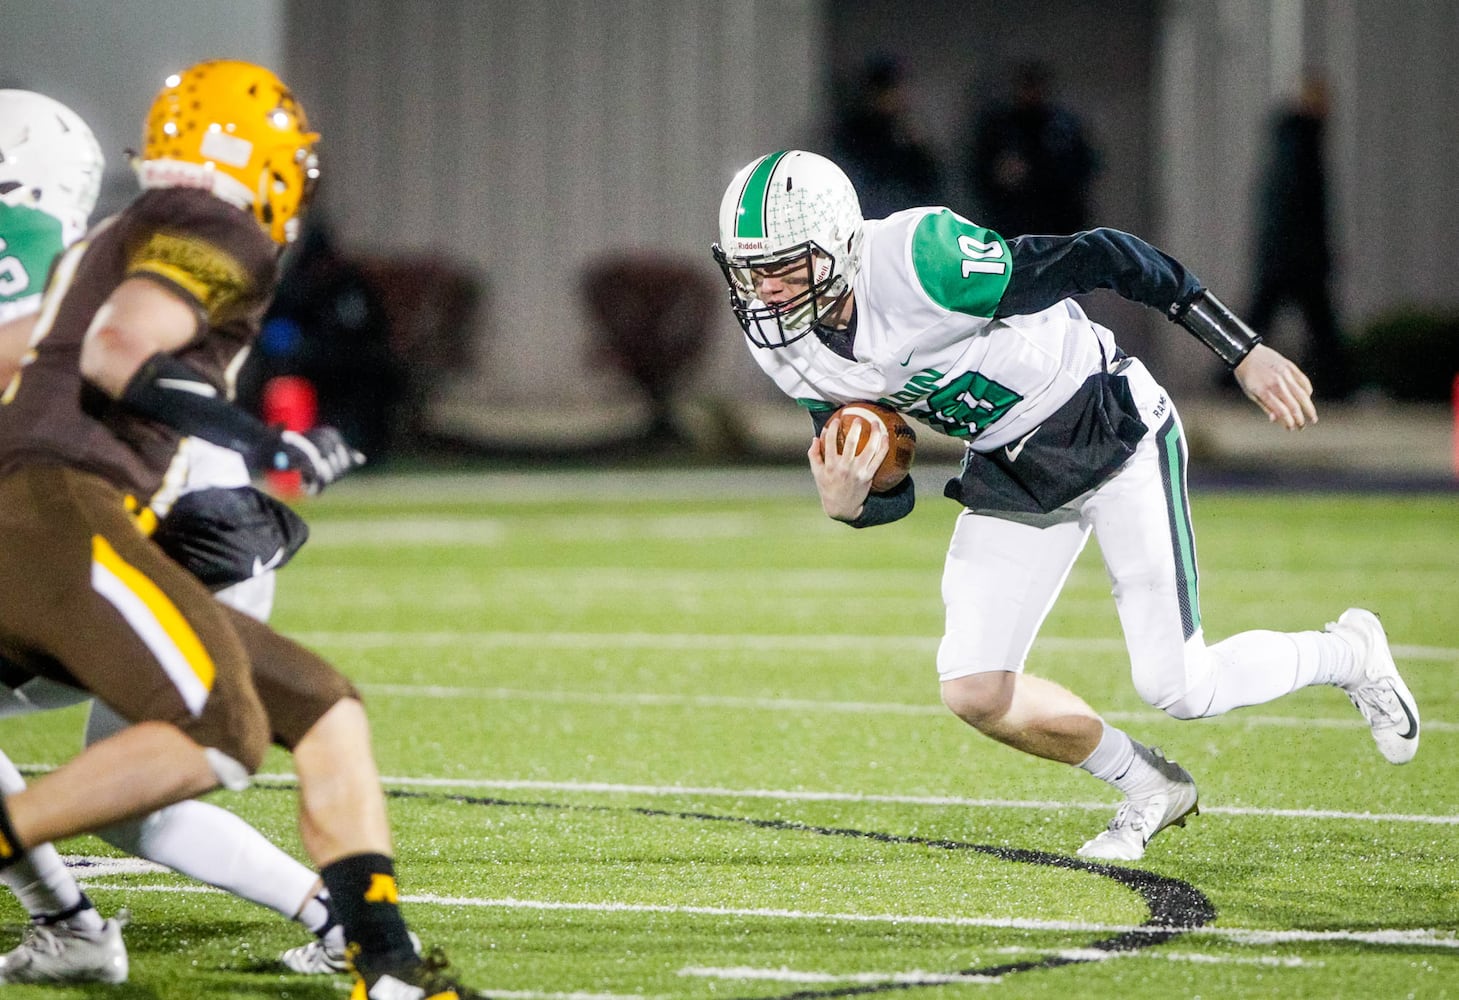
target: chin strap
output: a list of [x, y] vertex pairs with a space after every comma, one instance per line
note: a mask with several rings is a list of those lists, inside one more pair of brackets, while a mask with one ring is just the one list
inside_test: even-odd
[[1188, 331], [1209, 348], [1230, 367], [1235, 368], [1262, 340], [1261, 336], [1236, 315], [1208, 290], [1202, 290], [1189, 300], [1171, 307], [1170, 318]]

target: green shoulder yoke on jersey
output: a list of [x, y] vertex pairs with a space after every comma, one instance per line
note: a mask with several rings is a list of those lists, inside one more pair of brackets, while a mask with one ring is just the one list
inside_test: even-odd
[[941, 209], [923, 217], [914, 229], [911, 251], [914, 270], [923, 289], [934, 302], [948, 310], [983, 318], [992, 317], [1008, 285], [1011, 274], [1011, 256], [1007, 243], [993, 231], [977, 226], [947, 209]]
[[52, 262], [65, 249], [61, 221], [43, 211], [25, 206], [13, 206], [0, 203], [0, 303], [42, 294]]

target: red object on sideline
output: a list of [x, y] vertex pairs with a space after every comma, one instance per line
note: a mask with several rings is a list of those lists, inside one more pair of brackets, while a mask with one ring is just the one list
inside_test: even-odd
[[[291, 431], [302, 432], [312, 429], [316, 425], [318, 410], [317, 392], [311, 381], [299, 376], [279, 376], [269, 380], [264, 386], [261, 398], [262, 417], [265, 422]], [[265, 476], [273, 492], [278, 496], [295, 497], [302, 493], [301, 474], [296, 470], [281, 471], [269, 470]]]
[[1453, 383], [1452, 396], [1453, 430], [1453, 443], [1452, 470], [1455, 476], [1459, 479], [1459, 375], [1456, 375]]

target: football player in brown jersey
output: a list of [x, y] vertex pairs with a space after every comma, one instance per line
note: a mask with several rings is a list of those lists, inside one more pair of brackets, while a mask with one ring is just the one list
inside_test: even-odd
[[66, 251], [56, 266], [23, 363], [0, 396], [0, 522], [0, 654], [31, 673], [84, 688], [131, 724], [25, 789], [0, 799], [0, 867], [33, 845], [127, 820], [220, 786], [244, 787], [271, 740], [293, 751], [300, 780], [300, 837], [323, 879], [351, 947], [356, 978], [353, 997], [449, 998], [473, 995], [443, 973], [438, 957], [420, 958], [399, 911], [389, 827], [364, 710], [354, 689], [330, 664], [248, 616], [225, 606], [149, 537], [176, 500], [187, 477], [187, 436], [202, 438], [243, 454], [254, 469], [297, 469], [314, 492], [363, 461], [332, 428], [300, 434], [267, 427], [231, 402], [234, 380], [271, 295], [279, 249], [293, 237], [319, 169], [304, 111], [287, 87], [266, 69], [242, 62], [212, 60], [171, 78], [153, 103], [136, 167], [145, 192]]
[[[63, 250], [84, 235], [100, 189], [105, 160], [90, 128], [74, 111], [43, 93], [0, 88], [0, 386], [17, 372], [39, 312], [46, 276]], [[345, 938], [315, 874], [238, 817], [214, 804], [188, 799], [151, 814], [97, 831], [112, 846], [219, 887], [297, 921], [316, 935], [310, 942], [286, 950], [280, 960], [290, 970], [311, 975], [346, 971]], [[253, 487], [241, 455], [195, 438], [188, 438], [188, 480], [153, 537], [166, 553], [204, 582], [219, 600], [266, 622], [272, 610], [275, 576], [306, 536], [305, 525], [288, 507]], [[0, 956], [0, 984], [124, 981], [129, 971], [121, 920], [103, 920], [51, 845], [31, 845], [24, 859], [0, 872], [0, 881], [13, 891], [31, 918], [19, 945]], [[127, 723], [76, 687], [16, 672], [0, 661], [0, 718], [87, 703], [87, 743], [107, 737]], [[0, 751], [0, 792], [18, 792], [26, 783], [7, 755]]]

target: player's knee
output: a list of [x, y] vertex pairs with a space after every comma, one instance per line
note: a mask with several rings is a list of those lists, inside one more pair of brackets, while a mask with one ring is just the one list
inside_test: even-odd
[[[1133, 662], [1132, 677], [1137, 692], [1146, 703], [1179, 720], [1189, 720], [1204, 717], [1212, 699], [1211, 673], [1207, 668], [1203, 650], [1182, 650], [1178, 658], [1165, 655], [1144, 664], [1138, 658]], [[1178, 669], [1168, 669], [1173, 661]]]
[[1136, 678], [1135, 685], [1137, 692], [1146, 703], [1178, 720], [1189, 720], [1202, 717], [1210, 700], [1209, 694], [1204, 685], [1193, 688], [1188, 685], [1184, 677], [1174, 678]]
[[1205, 708], [1187, 695], [1177, 699], [1169, 704], [1156, 706], [1175, 719], [1187, 721], [1204, 717], [1205, 713]]
[[1013, 685], [1009, 682], [1015, 675], [1007, 670], [972, 674], [944, 681], [941, 688], [942, 702], [956, 716], [981, 731], [990, 727], [1006, 715], [1011, 705]]
[[199, 742], [204, 748], [210, 767], [222, 786], [234, 789], [246, 787], [249, 777], [258, 770], [271, 743], [269, 720], [261, 704], [255, 699], [234, 699], [228, 706], [219, 706], [212, 719], [204, 716], [206, 731], [200, 735]]

